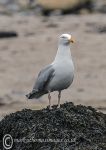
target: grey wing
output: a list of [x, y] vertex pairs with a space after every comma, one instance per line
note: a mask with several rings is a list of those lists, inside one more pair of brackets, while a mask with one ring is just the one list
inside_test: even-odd
[[46, 66], [43, 70], [42, 69], [38, 75], [38, 77], [35, 84], [33, 88], [33, 90], [38, 91], [45, 91], [45, 89], [48, 84], [53, 77], [54, 75], [54, 71], [55, 71], [52, 65], [48, 65], [50, 66]]

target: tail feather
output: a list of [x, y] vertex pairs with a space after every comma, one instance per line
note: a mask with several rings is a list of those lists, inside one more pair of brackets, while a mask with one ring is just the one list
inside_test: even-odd
[[28, 99], [39, 98], [45, 94], [46, 94], [44, 91], [40, 92], [36, 91], [32, 91], [32, 92], [26, 95], [26, 96]]

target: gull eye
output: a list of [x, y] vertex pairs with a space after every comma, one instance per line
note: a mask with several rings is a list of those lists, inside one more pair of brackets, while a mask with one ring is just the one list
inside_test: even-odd
[[63, 36], [60, 38], [65, 39], [65, 37]]

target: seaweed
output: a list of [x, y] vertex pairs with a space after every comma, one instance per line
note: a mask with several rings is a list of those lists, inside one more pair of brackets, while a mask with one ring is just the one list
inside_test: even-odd
[[6, 134], [10, 134], [14, 140], [12, 149], [15, 150], [106, 150], [106, 115], [98, 111], [90, 106], [86, 107], [87, 106], [77, 105], [75, 106], [72, 102], [69, 102], [62, 104], [61, 107], [57, 109], [56, 105], [53, 106], [51, 111], [47, 108], [40, 110], [36, 110], [24, 109], [24, 110], [13, 113], [5, 117], [0, 123], [0, 139], [1, 147], [0, 147], [2, 150], [2, 140], [4, 135]]

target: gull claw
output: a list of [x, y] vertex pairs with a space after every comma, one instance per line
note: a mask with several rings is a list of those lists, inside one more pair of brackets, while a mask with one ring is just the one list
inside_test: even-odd
[[58, 105], [57, 108], [60, 108], [60, 105]]
[[48, 108], [51, 110], [52, 108], [49, 104]]

